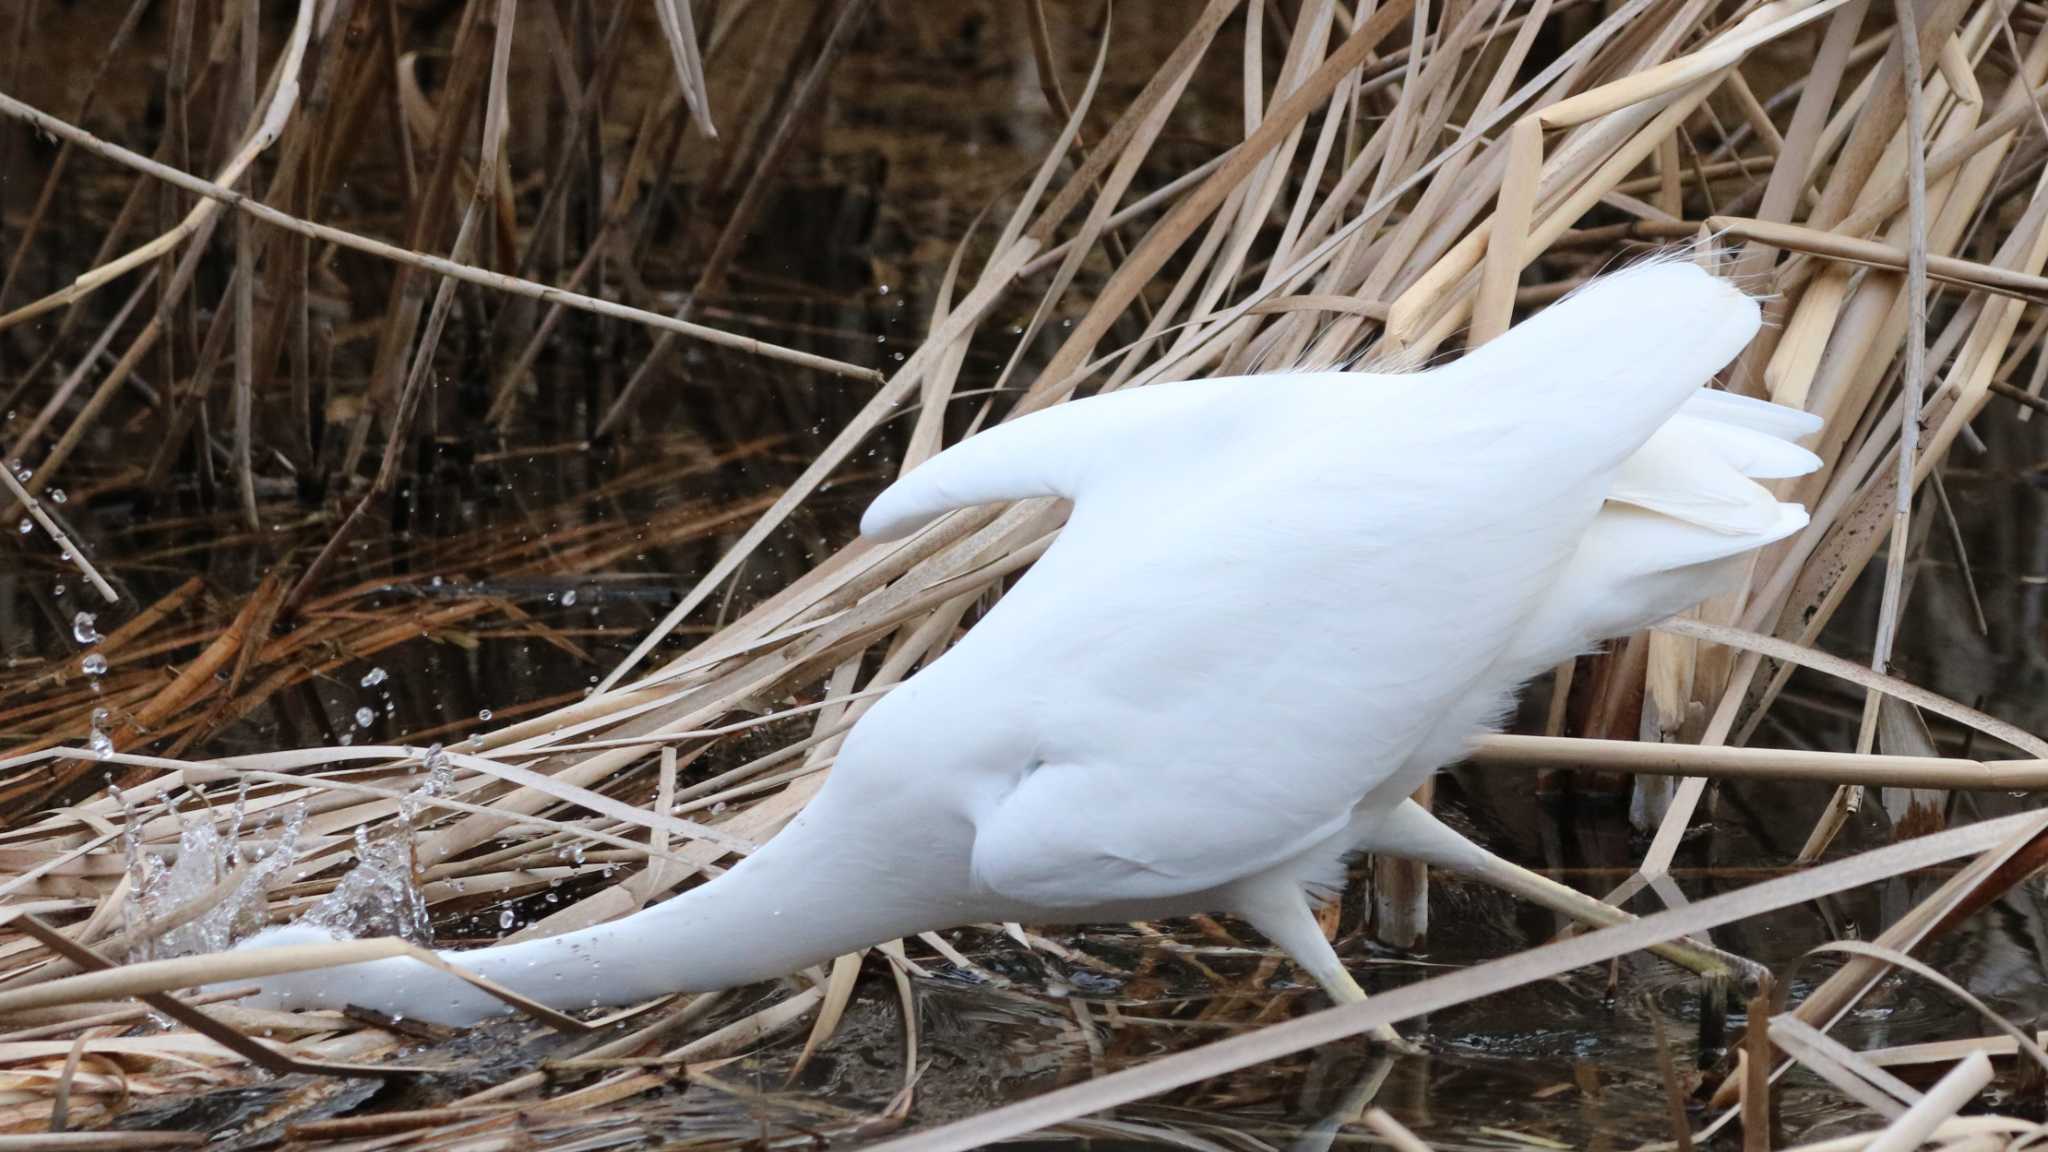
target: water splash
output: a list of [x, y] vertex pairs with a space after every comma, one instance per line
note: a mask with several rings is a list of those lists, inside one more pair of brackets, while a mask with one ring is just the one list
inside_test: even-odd
[[408, 833], [414, 825], [421, 803], [425, 800], [448, 794], [452, 787], [454, 769], [441, 744], [435, 743], [428, 748], [422, 759], [421, 768], [425, 774], [425, 779], [420, 785], [407, 793], [400, 803], [399, 820]]
[[355, 828], [356, 865], [342, 878], [333, 891], [316, 903], [300, 921], [345, 938], [391, 936], [424, 946], [432, 943], [431, 925], [424, 896], [413, 880], [411, 841], [401, 825], [394, 833], [372, 838], [365, 826]]
[[95, 629], [96, 614], [79, 610], [74, 616], [73, 625], [74, 640], [81, 645], [89, 645], [100, 642], [104, 637]]
[[356, 864], [333, 890], [310, 910], [301, 921], [346, 938], [394, 936], [422, 946], [432, 945], [431, 923], [425, 897], [415, 881], [412, 832], [422, 801], [448, 792], [453, 782], [453, 768], [439, 743], [426, 750], [421, 763], [425, 778], [401, 800], [397, 819], [383, 835], [372, 837], [367, 828], [359, 825], [355, 831]]
[[[305, 816], [303, 803], [285, 811], [275, 844], [247, 864], [242, 839], [247, 817], [247, 786], [244, 782], [222, 828], [218, 814], [209, 808], [187, 819], [172, 797], [165, 801], [164, 812], [180, 824], [177, 858], [169, 864], [141, 844], [141, 830], [146, 821], [127, 798], [114, 790], [124, 812], [124, 838], [130, 893], [122, 908], [131, 961], [174, 957], [221, 951], [261, 928], [266, 920], [266, 894], [271, 884], [294, 861]], [[191, 910], [200, 902], [208, 905], [194, 916]], [[229, 887], [215, 899], [214, 894], [223, 884]]]

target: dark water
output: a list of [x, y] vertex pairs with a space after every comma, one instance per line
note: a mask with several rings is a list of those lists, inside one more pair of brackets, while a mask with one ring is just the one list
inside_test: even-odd
[[[512, 573], [479, 558], [527, 540], [543, 558], [570, 534], [682, 522], [772, 495], [847, 420], [872, 388], [695, 346], [641, 410], [633, 436], [600, 450], [571, 450], [646, 346], [638, 333], [572, 320], [570, 347], [542, 362], [547, 387], [506, 442], [479, 443], [464, 427], [458, 386], [435, 399], [440, 432], [426, 478], [391, 504], [394, 529], [362, 536], [330, 583], [371, 582], [370, 606], [500, 596], [573, 639], [580, 656], [498, 621], [460, 636], [424, 636], [345, 665], [265, 707], [198, 750], [213, 753], [474, 729], [527, 703], [577, 692], [611, 667], [749, 521], [615, 551], [593, 568], [537, 561]], [[1003, 4], [885, 3], [834, 77], [821, 121], [806, 133], [707, 321], [885, 369], [917, 344], [950, 249], [980, 208], [1014, 190], [1058, 129], [1043, 102], [1020, 13]], [[1096, 1141], [1240, 1148], [1362, 1139], [1345, 1121], [1370, 1100], [1441, 1148], [1626, 1147], [1670, 1136], [1651, 1020], [1661, 1020], [1682, 1069], [1697, 1063], [1701, 1007], [1692, 980], [1657, 962], [1633, 958], [1409, 1023], [1425, 1054], [1390, 1058], [1361, 1043], [1332, 1046], [1122, 1111]], [[923, 1060], [914, 1122], [946, 1120], [1320, 1005], [1319, 995], [1200, 925], [1167, 925], [1159, 938], [1120, 928], [1050, 934], [1095, 964], [1053, 958], [988, 932], [959, 933], [958, 947], [1012, 983], [999, 989], [957, 976], [937, 957], [917, 985]], [[1980, 635], [1945, 528], [1920, 555], [1897, 664], [1900, 675], [2035, 731], [2048, 730], [2041, 620], [2048, 569], [2048, 510], [2039, 476], [2048, 427], [1994, 407], [1977, 425], [1988, 451], [1958, 449], [1945, 474], [1989, 630]], [[808, 1100], [872, 1115], [901, 1087], [903, 1053], [894, 985], [877, 964], [867, 972], [840, 1036], [784, 1091], [801, 1032], [717, 1073], [756, 1097], [681, 1086], [581, 1123], [637, 1144], [787, 1136], [844, 1122], [804, 1111]], [[224, 622], [279, 559], [317, 547], [327, 529], [276, 500], [278, 530], [243, 534], [193, 482], [151, 497], [119, 485], [93, 499], [136, 449], [109, 427], [70, 474], [70, 520], [137, 604], [198, 573], [208, 580], [208, 614]], [[1461, 770], [1439, 792], [1441, 810], [1503, 854], [1597, 892], [1617, 884], [1642, 854], [1621, 795], [1565, 790], [1532, 803], [1528, 777]], [[1827, 795], [1820, 786], [1731, 787], [1679, 855], [1678, 884], [1693, 898], [1735, 887], [1794, 856]], [[1560, 927], [1552, 916], [1486, 890], [1438, 878], [1426, 954], [1377, 954], [1346, 915], [1347, 947], [1363, 982], [1379, 989], [1539, 943]], [[2029, 884], [1930, 949], [1926, 958], [2029, 1029], [2047, 1006], [2039, 889]], [[1831, 970], [1806, 950], [1836, 937], [1870, 938], [1940, 880], [1918, 875], [1733, 926], [1717, 942], [1771, 966], [1799, 993]], [[859, 507], [890, 469], [908, 425], [900, 419], [746, 567], [731, 596], [698, 612], [699, 630], [775, 588], [850, 536]], [[71, 614], [90, 605], [78, 580], [43, 551], [10, 548], [0, 560], [0, 661], [25, 668], [72, 657]], [[1158, 149], [1150, 179], [1167, 179], [1225, 146], [1238, 121], [1234, 33], [1228, 30]], [[1985, 1031], [1937, 991], [1899, 980], [1883, 985], [1837, 1033], [1855, 1047], [1886, 1045]], [[1761, 733], [1761, 742], [1850, 747], [1860, 697], [1825, 679], [1799, 676]], [[1164, 4], [1118, 6], [1105, 107], [1120, 107], [1180, 33], [1185, 13]], [[1794, 1076], [1781, 1097], [1785, 1130], [1815, 1139], [1868, 1118], [1823, 1085]], [[230, 1127], [260, 1118], [284, 1086], [140, 1111], [131, 1123]], [[492, 1076], [509, 1075], [548, 1054], [551, 1044], [510, 1023], [458, 1044]], [[1822, 640], [1830, 652], [1865, 657], [1877, 586], [1867, 579]], [[432, 1081], [409, 1091], [349, 1089], [327, 1109], [419, 1106], [480, 1086]], [[1070, 90], [1094, 45], [1094, 16], [1076, 12], [1054, 23]], [[963, 371], [964, 392], [992, 382], [1008, 347], [981, 339]], [[1838, 853], [1889, 840], [1874, 803], [1840, 838]], [[700, 251], [707, 222], [668, 219], [652, 242]], [[2016, 799], [1961, 799], [1960, 820], [2007, 810]], [[1026, 319], [1022, 292], [983, 328], [997, 334]], [[79, 233], [111, 211], [86, 195], [71, 210]], [[717, 1023], [763, 1002], [759, 992], [737, 998]], [[52, 282], [78, 271], [47, 257]], [[655, 257], [664, 284], [688, 281]], [[957, 432], [978, 400], [951, 414]]]

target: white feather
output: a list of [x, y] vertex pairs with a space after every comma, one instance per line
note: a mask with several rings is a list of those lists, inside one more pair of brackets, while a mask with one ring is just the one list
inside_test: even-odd
[[[1641, 266], [1597, 282], [1453, 364], [1415, 375], [1295, 374], [1166, 385], [1058, 406], [968, 438], [889, 487], [862, 520], [871, 536], [900, 536], [964, 504], [1054, 495], [1074, 502], [1068, 525], [1044, 556], [952, 649], [874, 705], [849, 734], [822, 789], [787, 829], [721, 877], [627, 919], [550, 939], [449, 955], [457, 963], [550, 1004], [616, 1003], [776, 976], [882, 940], [962, 923], [1116, 921], [1200, 911], [1239, 912], [1288, 945], [1335, 994], [1349, 981], [1305, 916], [1304, 884], [1328, 883], [1345, 852], [1378, 845], [1461, 866], [1507, 866], [1400, 804], [1417, 779], [1454, 757], [1529, 672], [1615, 630], [1639, 627], [1703, 587], [1715, 565], [1791, 530], [1800, 515], [1749, 479], [1784, 474], [1804, 461], [1785, 440], [1813, 431], [1807, 418], [1700, 389], [1756, 332], [1755, 303], [1689, 264]], [[428, 1020], [472, 1021], [498, 1006], [465, 985], [403, 960], [268, 982], [269, 1003], [357, 1003]]]

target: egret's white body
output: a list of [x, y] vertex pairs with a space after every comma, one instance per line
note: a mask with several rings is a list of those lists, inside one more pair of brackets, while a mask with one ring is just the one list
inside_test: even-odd
[[[1485, 853], [1405, 798], [1500, 714], [1519, 682], [1604, 638], [1627, 633], [1710, 596], [1754, 549], [1804, 525], [1804, 509], [1777, 501], [1754, 479], [1803, 474], [1818, 462], [1791, 441], [1818, 428], [1806, 415], [1702, 388], [1755, 334], [1759, 312], [1748, 297], [1690, 264], [1660, 262], [1606, 277], [1450, 365], [1415, 374], [1299, 373], [1159, 385], [1058, 406], [975, 435], [915, 470], [876, 499], [861, 525], [869, 536], [900, 537], [956, 506], [1037, 496], [1066, 497], [1073, 511], [1055, 544], [952, 649], [876, 703], [849, 734], [820, 793], [777, 837], [722, 876], [635, 916], [554, 938], [447, 955], [450, 960], [556, 1007], [617, 1003], [768, 978], [912, 932], [980, 922], [1115, 922], [1204, 911], [1243, 915], [1343, 999], [1359, 994], [1314, 924], [1308, 892], [1338, 885], [1345, 856], [1373, 850], [1473, 872], [1576, 915], [1602, 920], [1619, 913]], [[501, 1010], [499, 1002], [441, 973], [397, 959], [270, 980], [267, 1003], [301, 1006], [349, 1002], [431, 1021], [468, 1022]], [[292, 928], [254, 943], [302, 942], [313, 930]]]

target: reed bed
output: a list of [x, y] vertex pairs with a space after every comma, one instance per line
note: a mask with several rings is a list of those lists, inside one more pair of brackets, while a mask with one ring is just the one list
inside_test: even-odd
[[[21, 78], [74, 15], [25, 0], [0, 12], [0, 169], [41, 148], [38, 195], [10, 199], [0, 313], [11, 557], [101, 598], [70, 653], [1, 668], [0, 1147], [188, 1147], [193, 1132], [123, 1123], [137, 1108], [285, 1077], [237, 1138], [311, 1148], [616, 1147], [674, 1131], [682, 1079], [732, 1102], [695, 1118], [693, 1142], [867, 1141], [934, 1152], [1036, 1133], [1207, 1143], [1141, 1102], [1371, 1030], [1918, 869], [1952, 870], [1875, 941], [1829, 944], [1840, 966], [1798, 996], [1759, 988], [1733, 1056], [1694, 1085], [1665, 1062], [1676, 1147], [1738, 1129], [1745, 1149], [1803, 1142], [1771, 1122], [1773, 1078], [1798, 1066], [1865, 1109], [1867, 1131], [1808, 1149], [2011, 1148], [2040, 1140], [2032, 1120], [1959, 1113], [2048, 1052], [1911, 955], [2048, 864], [2048, 816], [2027, 812], [1947, 827], [1948, 793], [2041, 789], [2048, 741], [1891, 674], [1916, 554], [1953, 533], [1941, 465], [1988, 422], [2025, 422], [2046, 405], [2048, 11], [2030, 0], [1203, 2], [1161, 59], [1140, 59], [1106, 33], [1092, 57], [1060, 58], [1061, 21], [1114, 30], [1107, 15], [1031, 4], [991, 23], [1029, 40], [1057, 131], [1033, 167], [989, 180], [971, 228], [919, 240], [937, 285], [914, 347], [882, 372], [812, 333], [752, 323], [724, 290], [851, 44], [884, 14], [866, 0], [405, 5], [345, 1], [131, 4], [56, 108], [27, 100]], [[361, 1106], [365, 1083], [460, 1083], [482, 1051], [413, 1021], [259, 1012], [192, 988], [415, 949], [402, 939], [202, 959], [188, 945], [300, 914], [391, 859], [418, 912], [397, 929], [476, 941], [549, 934], [616, 918], [704, 878], [773, 835], [818, 790], [843, 735], [875, 698], [943, 650], [1058, 533], [1064, 510], [1045, 501], [960, 512], [899, 544], [853, 540], [833, 489], [910, 468], [971, 429], [1083, 395], [1203, 375], [1452, 357], [1622, 258], [1678, 244], [1765, 298], [1770, 324], [1723, 383], [1824, 415], [1820, 472], [1783, 485], [1814, 511], [1809, 528], [1757, 558], [1744, 588], [1533, 685], [1539, 722], [1475, 746], [1486, 771], [1632, 773], [1648, 850], [1610, 899], [1670, 905], [1635, 921], [1416, 981], [1363, 1004], [1280, 1019], [1263, 989], [1277, 962], [1234, 977], [1151, 925], [1131, 937], [1222, 990], [1201, 1025], [1228, 1037], [924, 1125], [919, 982], [941, 965], [1004, 982], [940, 935], [884, 945], [773, 989], [676, 999], [591, 1018], [520, 1009], [494, 1036], [555, 1037], [515, 1074]], [[424, 637], [453, 645], [514, 633], [597, 675], [589, 691], [507, 702], [485, 721], [388, 740], [222, 754], [223, 742], [282, 698]], [[1703, 901], [1675, 898], [1678, 845], [1722, 776], [1833, 783], [1791, 872]], [[391, 534], [454, 441], [473, 453], [588, 455], [630, 445], [630, 463], [523, 509], [533, 533]], [[698, 415], [746, 433], [716, 453], [650, 404], [705, 355], [849, 398], [814, 442], [745, 432], [743, 403]], [[697, 549], [706, 561], [619, 661], [518, 605], [521, 581], [586, 593], [652, 548]], [[863, 965], [886, 974], [899, 1006], [894, 1097], [877, 1112], [759, 1087], [760, 1059], [792, 1078], [845, 1028]], [[1980, 1010], [1942, 1044], [1857, 1052], [1827, 1033], [1886, 974], [1934, 982]], [[70, 512], [185, 485], [202, 501], [183, 531], [225, 532], [261, 559], [247, 584], [197, 574], [145, 599], [136, 590], [190, 562], [167, 502], [125, 542], [92, 538]], [[1801, 667], [1856, 700], [1854, 745], [1817, 751], [1752, 745]], [[1242, 119], [1227, 146], [1193, 157], [1175, 125], [1192, 81], [1222, 69], [1242, 87]], [[733, 465], [786, 461], [778, 490], [670, 501], [649, 515], [596, 517]], [[1304, 1138], [1429, 1147], [1361, 1090]], [[1374, 876], [1381, 934], [1397, 941], [1426, 927], [1426, 877], [1387, 867]], [[1882, 589], [1867, 659], [1816, 647], [1867, 568]], [[154, 127], [125, 129], [98, 105], [141, 57], [162, 62]], [[1874, 801], [1900, 835], [1888, 847], [1829, 853], [1847, 819]], [[93, 253], [52, 239], [81, 187], [103, 200]], [[991, 927], [990, 937], [1102, 965], [1024, 927]], [[692, 225], [665, 253], [647, 242], [679, 202]], [[174, 907], [153, 887], [148, 861], [188, 871]], [[1103, 1023], [1078, 1008], [1082, 1033], [1147, 1028], [1143, 1010]], [[1201, 924], [1199, 940], [1256, 953], [1229, 925]], [[771, 1132], [750, 1116], [765, 1094], [787, 1110]], [[793, 532], [817, 546], [803, 562], [775, 559]], [[580, 384], [536, 367], [581, 363]], [[1890, 1068], [1933, 1065], [1915, 1088]]]

